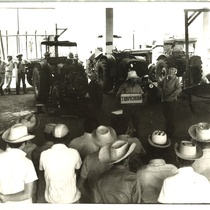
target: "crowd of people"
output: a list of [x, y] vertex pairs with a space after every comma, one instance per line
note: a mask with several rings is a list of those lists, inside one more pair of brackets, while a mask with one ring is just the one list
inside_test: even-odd
[[157, 130], [148, 135], [148, 145], [145, 150], [141, 141], [133, 134], [135, 129], [128, 129], [124, 134], [116, 132], [114, 128], [110, 126], [103, 125], [94, 117], [85, 118], [83, 123], [84, 133], [74, 139], [69, 140], [70, 129], [66, 124], [58, 123], [47, 123], [44, 128], [43, 133], [43, 144], [38, 146], [33, 142], [34, 132], [39, 126], [40, 117], [35, 114], [31, 114], [23, 118], [19, 117], [15, 124], [3, 132], [2, 138], [7, 144], [6, 150], [0, 150], [0, 163], [1, 167], [0, 180], [0, 202], [5, 203], [42, 203], [61, 204], [84, 203], [127, 204], [134, 204], [145, 203], [149, 204], [194, 203], [210, 203], [210, 166], [209, 161], [210, 135], [203, 134], [204, 128], [209, 134], [210, 126], [208, 123], [200, 123], [190, 126], [188, 133], [193, 140], [189, 141], [184, 140], [179, 143], [175, 143], [174, 150], [176, 157], [177, 165], [167, 162], [164, 155], [168, 150], [171, 145], [171, 140], [164, 131]]

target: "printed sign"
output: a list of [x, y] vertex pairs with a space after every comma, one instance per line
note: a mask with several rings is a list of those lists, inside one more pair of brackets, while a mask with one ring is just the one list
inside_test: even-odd
[[121, 94], [121, 104], [130, 104], [143, 103], [142, 94]]

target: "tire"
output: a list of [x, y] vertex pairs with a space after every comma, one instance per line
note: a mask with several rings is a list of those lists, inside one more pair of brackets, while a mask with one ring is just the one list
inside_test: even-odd
[[110, 79], [109, 74], [109, 70], [108, 59], [106, 57], [102, 57], [97, 63], [96, 65], [97, 79], [98, 83], [104, 92], [110, 91], [113, 87], [113, 80]]
[[47, 69], [42, 68], [41, 65], [38, 64], [35, 68], [34, 66], [33, 75], [33, 86], [35, 97], [35, 99], [39, 102], [46, 102], [48, 100], [50, 89], [51, 79], [51, 75], [49, 74], [49, 70]]
[[98, 85], [96, 81], [90, 81], [89, 85], [88, 86], [88, 91], [91, 101], [91, 102], [94, 107], [99, 108], [102, 106], [103, 100], [103, 91], [100, 85], [99, 84]]
[[157, 82], [156, 73], [156, 65], [155, 64], [151, 64], [149, 67], [149, 79], [153, 82]]

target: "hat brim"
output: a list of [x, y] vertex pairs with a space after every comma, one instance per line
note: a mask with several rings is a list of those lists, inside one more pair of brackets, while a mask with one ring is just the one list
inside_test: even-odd
[[23, 55], [24, 54], [19, 54], [15, 57], [22, 57]]
[[171, 141], [168, 137], [166, 143], [167, 144], [162, 145], [158, 144], [155, 144], [151, 139], [151, 135], [148, 136], [148, 141], [151, 146], [159, 148], [167, 148], [171, 145]]
[[[35, 131], [38, 127], [40, 124], [40, 118], [36, 115], [34, 115], [35, 117], [36, 122], [35, 123], [33, 127], [32, 128], [28, 128], [28, 132], [31, 133]], [[25, 116], [22, 116], [18, 118], [16, 122], [17, 123], [21, 123], [21, 120], [25, 118]]]
[[196, 132], [196, 128], [197, 124], [195, 124], [191, 126], [190, 127], [188, 130], [188, 132], [191, 137], [192, 138], [197, 141], [202, 142], [210, 142], [210, 139], [206, 140], [201, 140], [201, 139], [197, 137]]
[[174, 148], [176, 155], [180, 158], [186, 160], [193, 160], [200, 159], [202, 157], [203, 153], [201, 148], [197, 146], [196, 147], [196, 155], [194, 156], [187, 156], [180, 153], [178, 149], [178, 143], [175, 143]]
[[[110, 148], [111, 147], [113, 143], [111, 143], [109, 144], [104, 146], [100, 149], [99, 154], [99, 159], [101, 163], [110, 164], [110, 165], [119, 162], [129, 156], [134, 150], [136, 146], [136, 143], [129, 143], [129, 148], [125, 155], [120, 158], [119, 159], [114, 161], [110, 159], [111, 158], [106, 155], [109, 154]], [[104, 158], [105, 157], [107, 158]]]
[[12, 140], [12, 141], [8, 139], [10, 131], [10, 128], [8, 129], [3, 133], [2, 138], [3, 140], [9, 143], [18, 143], [22, 142], [27, 141], [34, 138], [35, 136], [36, 135], [31, 135], [29, 134], [18, 139], [14, 140]]
[[137, 76], [135, 77], [127, 77], [126, 80], [133, 79], [139, 79], [141, 78]]
[[109, 142], [103, 142], [98, 140], [97, 137], [96, 133], [96, 129], [94, 129], [94, 131], [92, 133], [92, 139], [94, 143], [96, 146], [101, 147], [114, 141], [117, 140], [117, 136], [115, 131], [112, 127], [106, 126], [109, 128], [112, 138], [113, 136], [113, 141]]

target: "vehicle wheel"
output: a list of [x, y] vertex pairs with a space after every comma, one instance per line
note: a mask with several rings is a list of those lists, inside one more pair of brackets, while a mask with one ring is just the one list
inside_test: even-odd
[[153, 82], [157, 82], [156, 75], [156, 65], [155, 64], [151, 64], [149, 67], [149, 79]]
[[95, 81], [91, 81], [88, 86], [88, 92], [93, 106], [97, 108], [101, 107], [101, 106], [103, 102], [103, 91], [100, 85], [96, 83], [98, 82]]
[[46, 102], [48, 100], [50, 89], [51, 78], [49, 72], [45, 71], [46, 70], [42, 68], [41, 65], [38, 64], [35, 68], [34, 66], [33, 77], [33, 85], [35, 97], [38, 102]]
[[103, 56], [98, 62], [96, 65], [97, 79], [99, 85], [100, 85], [104, 92], [109, 91], [113, 88], [113, 84], [111, 84], [112, 80], [109, 79], [108, 62], [107, 58], [103, 58]]

